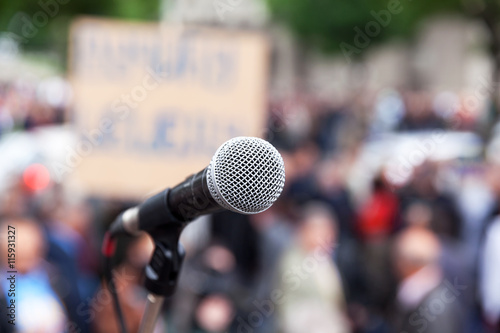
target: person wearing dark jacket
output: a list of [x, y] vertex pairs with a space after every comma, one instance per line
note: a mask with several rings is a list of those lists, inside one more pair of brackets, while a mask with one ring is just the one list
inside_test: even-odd
[[458, 333], [463, 332], [465, 326], [462, 321], [464, 317], [461, 305], [460, 297], [468, 287], [456, 279], [452, 281], [444, 277], [443, 270], [439, 263], [441, 254], [441, 245], [436, 235], [428, 229], [421, 227], [409, 227], [396, 238], [394, 249], [394, 264], [396, 272], [400, 278], [395, 303], [395, 316], [394, 321], [396, 332], [417, 333]]

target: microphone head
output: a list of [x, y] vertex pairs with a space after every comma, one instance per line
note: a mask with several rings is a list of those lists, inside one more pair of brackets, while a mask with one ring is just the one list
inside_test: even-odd
[[275, 202], [280, 195], [284, 186], [285, 178], [284, 162], [279, 152], [268, 142], [262, 139], [253, 137], [237, 137], [227, 141], [220, 146], [213, 157], [208, 167], [207, 174], [207, 182], [210, 193], [216, 202], [225, 209], [244, 214], [255, 214], [266, 210]]

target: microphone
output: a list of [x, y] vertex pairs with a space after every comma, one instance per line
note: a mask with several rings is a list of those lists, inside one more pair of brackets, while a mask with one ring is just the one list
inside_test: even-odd
[[188, 178], [173, 188], [168, 188], [148, 199], [138, 206], [131, 208], [120, 214], [110, 227], [111, 236], [122, 234], [136, 235], [142, 231], [152, 232], [156, 228], [165, 224], [172, 223], [184, 224], [199, 216], [224, 210], [228, 210], [243, 214], [254, 214], [262, 212], [269, 208], [277, 199], [283, 190], [285, 179], [285, 171], [283, 159], [275, 147], [263, 139], [252, 137], [237, 137], [227, 141], [220, 146], [206, 168]]

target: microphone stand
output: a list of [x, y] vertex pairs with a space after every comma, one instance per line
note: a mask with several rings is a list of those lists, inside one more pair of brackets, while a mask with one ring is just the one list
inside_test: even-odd
[[147, 301], [145, 311], [142, 318], [139, 330], [140, 333], [152, 333], [162, 306], [166, 297], [170, 297], [174, 294], [185, 253], [183, 246], [179, 242], [179, 237], [186, 223], [176, 219], [168, 212], [169, 219], [152, 230], [148, 232], [153, 239], [155, 246], [153, 254], [149, 263], [145, 269], [145, 287], [148, 291]]

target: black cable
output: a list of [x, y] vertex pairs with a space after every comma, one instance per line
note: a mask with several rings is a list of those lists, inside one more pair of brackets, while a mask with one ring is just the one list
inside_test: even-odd
[[119, 298], [114, 281], [112, 271], [112, 259], [114, 252], [114, 245], [115, 239], [107, 233], [103, 241], [103, 247], [102, 251], [104, 256], [104, 274], [105, 280], [112, 297], [113, 303], [114, 308], [116, 313], [116, 316], [121, 333], [127, 333], [127, 329], [122, 310], [119, 302]]

